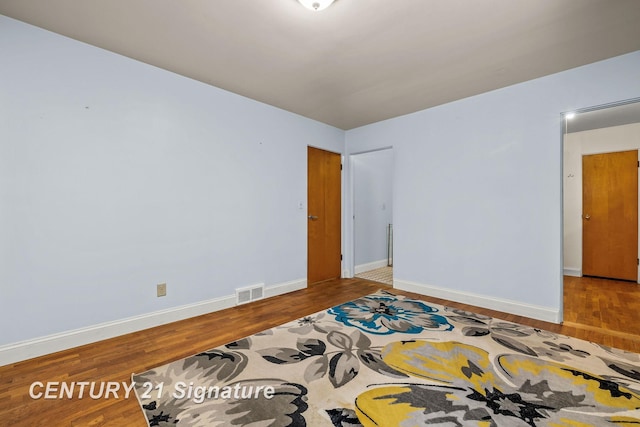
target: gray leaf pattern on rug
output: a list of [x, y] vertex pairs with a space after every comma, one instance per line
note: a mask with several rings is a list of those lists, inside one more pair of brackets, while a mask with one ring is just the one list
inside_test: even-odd
[[326, 411], [334, 427], [363, 427], [359, 420], [355, 411], [351, 409], [345, 408], [337, 408]]
[[339, 350], [326, 353], [327, 345], [324, 341], [317, 339], [301, 338], [297, 340], [296, 348], [288, 348], [276, 347], [256, 350], [266, 361], [279, 365], [294, 364], [309, 360], [304, 372], [304, 381], [311, 382], [327, 376], [334, 388], [342, 387], [356, 377], [360, 369], [360, 361], [366, 367], [380, 374], [397, 378], [406, 377], [406, 375], [395, 370], [383, 362], [380, 349], [371, 348], [371, 340], [359, 330], [354, 330], [350, 336], [331, 327], [326, 335], [326, 342]]
[[[530, 425], [552, 425], [555, 412], [544, 405], [557, 406], [552, 397], [578, 399], [570, 405], [575, 410], [585, 410], [580, 401], [585, 390], [590, 392], [591, 413], [569, 415], [571, 419], [595, 421], [599, 412], [613, 414], [616, 404], [624, 408], [626, 396], [631, 396], [633, 405], [640, 400], [640, 355], [610, 348], [525, 326], [392, 294], [385, 291], [351, 301], [239, 340], [133, 376], [136, 394], [146, 415], [149, 426], [257, 426], [281, 427], [316, 426], [357, 427], [379, 425], [399, 425], [429, 422], [465, 425], [472, 420], [489, 425], [498, 425], [521, 407], [521, 420]], [[608, 416], [606, 423], [626, 425], [640, 421], [639, 408], [624, 414]], [[611, 402], [599, 403], [611, 398], [607, 390], [622, 390]], [[411, 349], [425, 349], [417, 359]], [[529, 372], [526, 381], [520, 377]], [[582, 390], [574, 396], [573, 389]]]
[[493, 318], [457, 309], [446, 308], [455, 314], [447, 316], [449, 319], [466, 325], [462, 329], [462, 334], [467, 337], [481, 337], [488, 336], [496, 342], [509, 349], [524, 354], [534, 356], [538, 355], [535, 350], [526, 345], [522, 339], [538, 334], [538, 330], [534, 328], [507, 322], [497, 321]]
[[231, 380], [244, 370], [248, 362], [248, 357], [239, 352], [231, 351], [232, 352], [214, 349], [209, 351], [201, 353], [185, 360], [184, 369], [187, 370], [191, 368], [197, 369], [203, 371], [203, 376], [214, 377], [219, 381]]

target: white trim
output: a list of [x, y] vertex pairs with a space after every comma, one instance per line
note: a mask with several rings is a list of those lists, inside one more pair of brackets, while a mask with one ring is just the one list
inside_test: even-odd
[[291, 281], [265, 287], [265, 291], [264, 298], [280, 295], [298, 290], [305, 289], [307, 286], [307, 279], [299, 279], [297, 280]]
[[546, 307], [529, 304], [525, 304], [520, 302], [471, 293], [458, 291], [402, 280], [394, 279], [394, 288], [407, 291], [449, 300], [513, 314], [558, 324], [561, 320], [559, 310]]
[[[0, 366], [6, 365], [60, 351], [146, 329], [181, 320], [217, 311], [235, 306], [236, 298], [232, 295], [153, 312], [109, 322], [102, 323], [86, 327], [24, 341], [0, 346]], [[279, 295], [306, 287], [306, 279], [302, 279], [275, 285], [265, 288], [265, 297]]]
[[387, 259], [383, 259], [383, 260], [376, 261], [364, 264], [357, 265], [354, 269], [356, 275], [357, 274], [358, 274], [369, 271], [384, 267], [386, 267], [388, 263]]
[[563, 270], [563, 273], [565, 276], [582, 277], [582, 272], [581, 268], [566, 268], [566, 266]]

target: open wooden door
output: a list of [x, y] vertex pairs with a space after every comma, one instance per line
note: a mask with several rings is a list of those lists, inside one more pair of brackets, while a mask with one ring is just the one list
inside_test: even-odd
[[341, 155], [323, 150], [308, 147], [308, 262], [307, 279], [310, 284], [341, 277]]
[[583, 155], [583, 275], [594, 276], [617, 279], [637, 281], [638, 277], [638, 150], [630, 151], [590, 155]]

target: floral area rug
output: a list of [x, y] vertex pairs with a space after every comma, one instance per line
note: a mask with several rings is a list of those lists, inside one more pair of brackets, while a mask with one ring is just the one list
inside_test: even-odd
[[640, 426], [640, 355], [468, 312], [441, 306], [381, 291], [263, 332], [133, 376], [139, 401], [150, 426], [384, 426]]

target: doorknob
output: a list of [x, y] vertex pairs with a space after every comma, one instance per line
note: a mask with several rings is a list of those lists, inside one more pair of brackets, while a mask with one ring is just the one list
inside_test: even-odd
[[308, 219], [313, 220], [317, 220], [318, 218], [318, 216], [310, 215], [309, 214]]
[[589, 220], [590, 219], [590, 215], [588, 214], [586, 214], [585, 217], [586, 220]]

